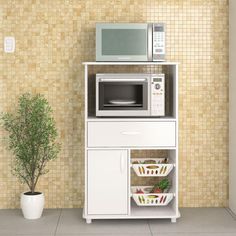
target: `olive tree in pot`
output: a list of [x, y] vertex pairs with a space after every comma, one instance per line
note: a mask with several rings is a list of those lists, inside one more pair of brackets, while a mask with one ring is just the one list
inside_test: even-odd
[[57, 135], [58, 137], [55, 121], [52, 116], [52, 110], [46, 99], [41, 94], [33, 95], [27, 93], [19, 96], [18, 107], [14, 113], [4, 113], [1, 118], [3, 127], [9, 134], [8, 142], [10, 150], [13, 152], [14, 158], [12, 169], [13, 174], [23, 183], [27, 184], [29, 191], [21, 193], [21, 206], [24, 217], [28, 219], [36, 219], [41, 217], [44, 205], [44, 193], [36, 191], [36, 186], [40, 177], [49, 171], [45, 168], [48, 161], [55, 159], [60, 149], [60, 145], [56, 141]]

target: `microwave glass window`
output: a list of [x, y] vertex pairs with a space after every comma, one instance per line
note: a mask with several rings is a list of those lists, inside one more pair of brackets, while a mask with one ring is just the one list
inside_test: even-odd
[[114, 83], [104, 82], [99, 84], [99, 109], [104, 110], [140, 110], [147, 109], [147, 94], [146, 90], [147, 90], [146, 84], [134, 84], [128, 83], [130, 84], [119, 82], [121, 83]]
[[113, 55], [146, 55], [147, 51], [147, 30], [143, 29], [102, 29], [102, 55], [108, 55], [106, 56]]

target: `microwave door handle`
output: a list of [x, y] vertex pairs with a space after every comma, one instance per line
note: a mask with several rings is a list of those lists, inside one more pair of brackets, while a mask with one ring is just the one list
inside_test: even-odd
[[148, 25], [148, 35], [147, 33], [148, 39], [148, 43], [147, 48], [148, 56], [147, 54], [148, 60], [149, 61], [153, 61], [153, 25], [154, 24], [150, 23]]
[[143, 82], [147, 81], [146, 77], [145, 79], [100, 79], [101, 82]]

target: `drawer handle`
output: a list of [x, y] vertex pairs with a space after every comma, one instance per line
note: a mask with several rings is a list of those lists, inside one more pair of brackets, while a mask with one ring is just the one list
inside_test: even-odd
[[134, 131], [125, 131], [120, 133], [123, 135], [136, 135], [140, 134], [140, 132]]

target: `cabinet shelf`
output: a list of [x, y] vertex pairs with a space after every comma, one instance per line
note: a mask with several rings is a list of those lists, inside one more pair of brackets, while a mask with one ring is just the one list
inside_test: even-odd
[[83, 65], [96, 65], [94, 66], [99, 65], [124, 65], [122, 66], [129, 65], [177, 65], [180, 63], [176, 62], [171, 62], [165, 61], [163, 62], [83, 62]]
[[134, 117], [126, 118], [128, 117], [122, 118], [123, 117], [118, 118], [116, 117], [112, 118], [108, 118], [92, 116], [88, 116], [87, 119], [87, 121], [95, 121], [97, 122], [102, 121], [100, 122], [109, 121], [140, 121], [146, 121], [144, 122], [151, 121], [176, 121], [177, 119], [171, 116], [159, 117], [143, 117], [145, 118], [139, 117]]
[[131, 201], [131, 217], [138, 218], [174, 218], [178, 217], [175, 210], [171, 205], [165, 206], [152, 207], [144, 206], [143, 207], [137, 206], [133, 199]]

